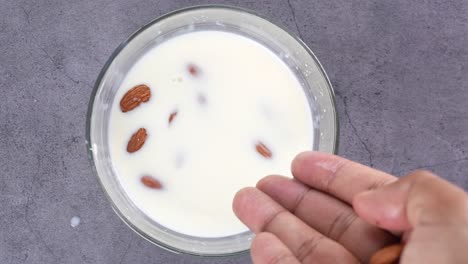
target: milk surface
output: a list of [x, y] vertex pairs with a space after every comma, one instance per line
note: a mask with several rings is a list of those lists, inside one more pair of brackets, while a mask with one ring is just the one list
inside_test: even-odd
[[[238, 190], [247, 186], [254, 186], [259, 179], [270, 174], [290, 175], [290, 164], [296, 153], [313, 148], [313, 129], [311, 111], [302, 86], [287, 65], [272, 51], [255, 41], [237, 34], [219, 31], [199, 31], [176, 36], [154, 47], [140, 58], [125, 77], [113, 103], [109, 126], [109, 142], [112, 164], [122, 187], [134, 204], [148, 216], [163, 226], [180, 233], [202, 237], [222, 237], [242, 233], [248, 229], [237, 219], [232, 210], [232, 199]], [[128, 90], [139, 84], [149, 85], [152, 94], [150, 100], [131, 111], [123, 113], [119, 106], [119, 101]], [[128, 153], [125, 149], [130, 138], [141, 126], [147, 130], [148, 137], [143, 147], [135, 153]], [[149, 174], [161, 182], [163, 189], [151, 189], [141, 183], [140, 178]], [[271, 159], [260, 155], [255, 148], [260, 141], [271, 151]], [[177, 114], [169, 124], [168, 118], [175, 110]], [[191, 74], [191, 67], [196, 67], [196, 74]]]

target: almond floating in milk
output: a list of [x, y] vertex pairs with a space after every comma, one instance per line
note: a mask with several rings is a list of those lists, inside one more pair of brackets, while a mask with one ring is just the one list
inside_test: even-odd
[[141, 182], [146, 186], [153, 189], [161, 189], [162, 187], [162, 185], [158, 180], [151, 176], [146, 175], [142, 177], [141, 178]]
[[173, 122], [178, 113], [177, 111], [172, 111], [174, 112], [171, 112], [170, 116], [169, 114], [168, 123], [171, 124]]
[[270, 158], [272, 157], [272, 153], [270, 149], [263, 143], [259, 141], [255, 146], [257, 152], [261, 155], [266, 158]]
[[188, 63], [187, 69], [191, 76], [196, 77], [200, 75], [201, 71], [201, 69], [196, 65], [192, 63], [190, 63], [189, 65]]
[[122, 112], [127, 112], [132, 110], [139, 106], [142, 103], [148, 102], [151, 96], [151, 92], [149, 87], [146, 85], [137, 85], [125, 93], [122, 98], [120, 102], [120, 107]]
[[126, 148], [128, 153], [133, 153], [137, 151], [143, 147], [147, 138], [147, 133], [145, 128], [139, 128], [131, 137], [129, 141], [128, 140], [127, 148]]

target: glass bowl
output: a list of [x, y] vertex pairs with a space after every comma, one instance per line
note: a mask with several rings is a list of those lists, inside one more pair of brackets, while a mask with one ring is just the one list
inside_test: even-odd
[[168, 229], [152, 220], [136, 207], [123, 190], [114, 172], [109, 152], [108, 125], [111, 107], [115, 99], [115, 94], [127, 72], [142, 55], [156, 45], [174, 36], [190, 32], [204, 30], [214, 30], [227, 31], [246, 36], [264, 45], [272, 50], [289, 66], [300, 82], [308, 99], [313, 118], [314, 133], [313, 150], [331, 153], [336, 152], [338, 127], [334, 101], [334, 94], [328, 77], [317, 59], [309, 48], [298, 38], [283, 28], [248, 10], [225, 6], [215, 6], [211, 5], [186, 8], [161, 16], [144, 26], [132, 35], [117, 48], [105, 64], [97, 79], [89, 104], [86, 133], [89, 159], [103, 189], [110, 201], [115, 212], [127, 225], [141, 236], [157, 245], [174, 252], [203, 256], [226, 256], [248, 252], [254, 233], [246, 232], [228, 237], [210, 238], [188, 236]]

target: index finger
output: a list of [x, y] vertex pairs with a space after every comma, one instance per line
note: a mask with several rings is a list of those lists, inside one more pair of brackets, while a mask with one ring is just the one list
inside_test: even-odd
[[349, 204], [352, 204], [353, 197], [359, 193], [377, 188], [395, 181], [398, 178], [386, 173], [334, 155], [317, 152], [313, 152], [309, 151], [298, 154], [292, 163], [292, 173], [295, 178], [305, 184], [313, 188], [329, 194]]

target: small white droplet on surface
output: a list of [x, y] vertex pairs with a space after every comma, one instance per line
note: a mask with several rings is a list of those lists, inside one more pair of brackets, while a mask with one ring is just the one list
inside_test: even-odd
[[80, 224], [80, 218], [77, 216], [75, 216], [71, 218], [70, 223], [71, 227], [75, 228], [77, 226]]

